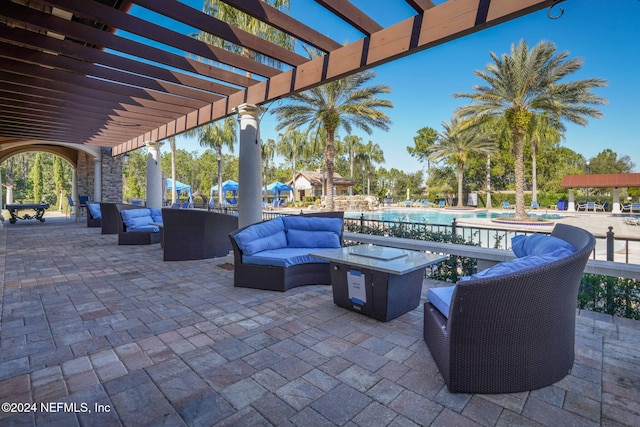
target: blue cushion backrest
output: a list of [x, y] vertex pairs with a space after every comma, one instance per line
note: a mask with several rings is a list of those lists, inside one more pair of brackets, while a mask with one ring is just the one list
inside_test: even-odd
[[307, 247], [324, 248], [336, 248], [341, 246], [340, 239], [344, 222], [339, 218], [300, 216], [289, 216], [282, 218], [286, 232], [288, 247], [296, 247], [303, 248]]
[[540, 234], [533, 234], [528, 236], [522, 235], [517, 235], [512, 238], [512, 250], [517, 257], [532, 256], [530, 255], [540, 256], [554, 253], [557, 249], [561, 248], [565, 250], [567, 255], [575, 252], [575, 250], [571, 244], [557, 237]]
[[150, 210], [146, 208], [142, 208], [140, 209], [126, 209], [121, 211], [121, 215], [123, 219], [123, 221], [127, 228], [133, 228], [141, 226], [148, 226], [152, 222], [154, 222], [151, 216]]
[[162, 223], [162, 213], [161, 209], [151, 208], [150, 211], [151, 216], [153, 220], [152, 222], [161, 223]]
[[268, 221], [254, 224], [235, 234], [234, 238], [239, 247], [245, 255], [253, 255], [254, 253], [266, 250], [283, 248], [287, 246], [284, 225], [281, 217]]
[[500, 263], [492, 267], [469, 276], [460, 277], [460, 281], [485, 278], [496, 277], [516, 272], [543, 264], [552, 262], [570, 255], [565, 248], [558, 248], [556, 251], [550, 254], [540, 256], [532, 255], [514, 259], [510, 261]]
[[428, 291], [427, 296], [430, 303], [437, 309], [442, 313], [445, 318], [448, 318], [450, 304], [454, 290], [455, 290], [455, 286], [449, 286], [445, 287], [430, 288]]
[[101, 214], [100, 205], [96, 203], [88, 203], [87, 205], [91, 215], [93, 219], [99, 219], [101, 218]]

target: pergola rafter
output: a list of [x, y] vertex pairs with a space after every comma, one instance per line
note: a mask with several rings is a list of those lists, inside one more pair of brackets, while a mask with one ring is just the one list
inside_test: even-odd
[[[228, 4], [255, 18], [324, 53], [312, 61], [175, 0], [0, 0], [0, 144], [19, 139], [112, 146], [112, 154], [117, 155], [142, 146], [148, 141], [167, 138], [232, 114], [234, 109], [245, 102], [260, 105], [446, 42], [554, 4], [553, 0], [454, 0], [434, 2], [430, 0], [389, 0], [388, 7], [407, 4], [416, 14], [385, 28], [364, 9], [359, 9], [347, 0], [314, 0], [318, 4], [364, 36], [344, 46], [330, 38], [312, 22], [302, 22], [258, 0], [222, 0]], [[153, 18], [143, 19], [144, 14], [131, 14], [134, 7], [147, 9], [172, 21], [236, 44], [247, 52], [259, 53], [281, 64], [281, 69], [255, 61], [252, 56], [232, 53], [177, 31]]]

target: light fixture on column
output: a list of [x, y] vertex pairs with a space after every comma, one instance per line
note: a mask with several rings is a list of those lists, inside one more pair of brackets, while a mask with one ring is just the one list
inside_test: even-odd
[[124, 165], [128, 165], [130, 160], [130, 156], [129, 153], [125, 153], [123, 156], [123, 163]]

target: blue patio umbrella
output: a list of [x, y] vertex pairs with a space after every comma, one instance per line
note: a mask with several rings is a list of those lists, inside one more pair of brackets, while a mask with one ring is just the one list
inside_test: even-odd
[[283, 191], [290, 191], [294, 188], [290, 186], [279, 181], [275, 181], [267, 186], [267, 190], [272, 191], [274, 196], [276, 199], [280, 197], [280, 192]]
[[[182, 191], [186, 191], [189, 197], [189, 202], [193, 204], [193, 198], [192, 193], [191, 186], [188, 185], [180, 182], [176, 180], [175, 183], [175, 189], [179, 196]], [[173, 189], [174, 184], [172, 179], [170, 178], [166, 178], [166, 190], [168, 191], [172, 191]]]
[[[230, 202], [232, 205], [237, 203], [236, 197], [239, 186], [237, 182], [232, 180], [227, 180], [222, 183], [222, 190], [224, 195], [228, 191], [232, 191], [232, 199]], [[213, 199], [214, 193], [218, 191], [218, 185], [216, 185], [210, 188], [210, 197], [212, 201]]]

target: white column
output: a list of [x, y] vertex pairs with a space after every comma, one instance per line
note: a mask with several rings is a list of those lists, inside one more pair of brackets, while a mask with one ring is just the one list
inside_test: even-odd
[[101, 196], [102, 178], [102, 158], [101, 152], [98, 157], [94, 158], [94, 193], [93, 197], [95, 202], [101, 202], [102, 198]]
[[146, 178], [147, 182], [146, 195], [146, 207], [160, 209], [162, 208], [162, 176], [160, 158], [160, 148], [163, 143], [159, 142], [150, 141], [145, 143], [148, 149]]
[[570, 212], [575, 212], [575, 200], [574, 191], [572, 187], [571, 189], [570, 187], [569, 192], [568, 208], [567, 211]]
[[5, 205], [8, 204], [13, 204], [14, 202], [14, 196], [13, 194], [14, 184], [10, 184], [8, 183], [4, 186], [6, 186], [6, 201]]
[[612, 213], [621, 213], [620, 194], [619, 189], [620, 188], [614, 187], [613, 198]]
[[262, 218], [261, 187], [261, 149], [259, 141], [259, 115], [263, 110], [255, 105], [243, 104], [234, 109], [238, 116], [240, 126], [239, 161], [239, 186], [238, 211], [239, 215], [238, 222], [241, 227], [260, 222]]
[[77, 173], [77, 165], [73, 168], [72, 175], [72, 183], [71, 187], [72, 191], [71, 197], [74, 203], [74, 205], [71, 210], [72, 215], [77, 213], [78, 197], [77, 180], [78, 182]]

